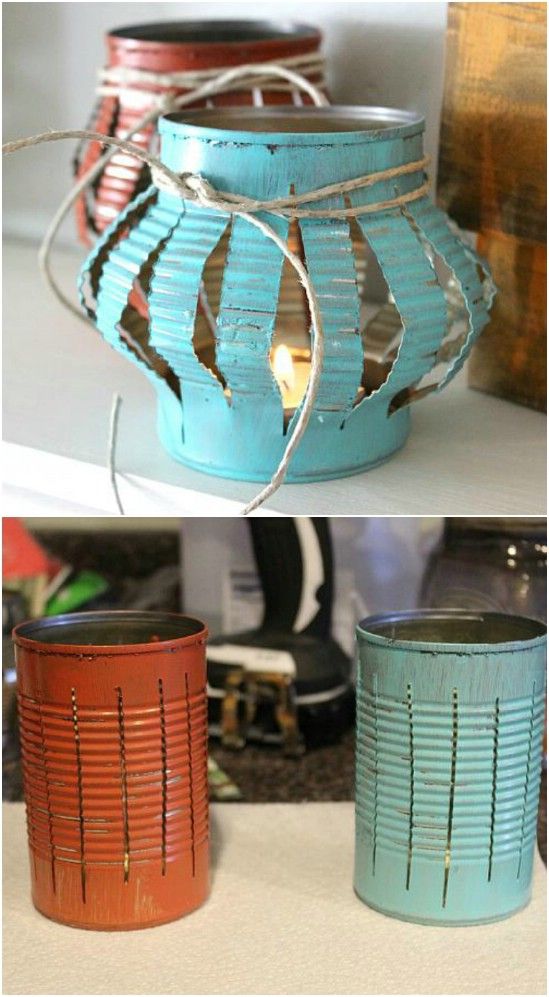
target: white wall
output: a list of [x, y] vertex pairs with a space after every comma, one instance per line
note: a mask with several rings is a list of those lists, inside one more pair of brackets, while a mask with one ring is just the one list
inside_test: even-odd
[[[103, 35], [108, 29], [149, 20], [246, 17], [299, 20], [319, 25], [324, 32], [329, 84], [335, 101], [397, 106], [422, 112], [427, 120], [427, 151], [436, 158], [442, 87], [446, 2], [335, 2], [273, 3], [234, 2], [138, 3], [37, 3], [13, 2], [3, 4], [4, 141], [50, 129], [85, 127], [92, 107], [96, 68], [103, 63]], [[65, 142], [18, 153], [4, 161], [4, 234], [39, 239], [70, 182], [71, 143]], [[73, 240], [72, 223], [63, 230], [66, 240]]]

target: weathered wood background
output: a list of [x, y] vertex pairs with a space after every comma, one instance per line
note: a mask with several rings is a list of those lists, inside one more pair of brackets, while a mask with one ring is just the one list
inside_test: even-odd
[[469, 371], [471, 385], [540, 409], [546, 405], [546, 248], [546, 3], [449, 3], [445, 83], [438, 182], [438, 201], [462, 227], [480, 233], [478, 249], [490, 261], [500, 292], [491, 321], [472, 354]]

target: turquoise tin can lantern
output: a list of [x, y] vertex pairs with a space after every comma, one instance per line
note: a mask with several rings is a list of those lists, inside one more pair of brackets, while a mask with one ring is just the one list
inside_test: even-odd
[[457, 610], [430, 610], [373, 617], [358, 625], [359, 658], [357, 699], [356, 819], [355, 888], [361, 900], [387, 915], [428, 924], [463, 925], [495, 921], [515, 913], [529, 902], [536, 834], [545, 696], [545, 625], [531, 619], [494, 613], [479, 614]]
[[[387, 459], [403, 445], [409, 432], [410, 403], [443, 386], [458, 372], [487, 319], [493, 288], [485, 267], [427, 196], [423, 144], [424, 121], [414, 114], [391, 109], [352, 107], [214, 108], [164, 116], [159, 123], [162, 163], [178, 175], [201, 175], [215, 190], [265, 203], [329, 188], [330, 194], [283, 211], [257, 209], [257, 213], [304, 263], [322, 319], [323, 356], [310, 417], [285, 473], [287, 482], [315, 481], [357, 473]], [[154, 183], [130, 204], [98, 242], [84, 266], [81, 279], [82, 303], [105, 339], [142, 369], [158, 393], [159, 432], [163, 445], [176, 460], [207, 473], [250, 481], [269, 481], [283, 457], [301, 414], [314, 360], [315, 330], [309, 301], [296, 274], [275, 242], [238, 213], [214, 209]], [[357, 189], [337, 188], [357, 177], [365, 181]]]

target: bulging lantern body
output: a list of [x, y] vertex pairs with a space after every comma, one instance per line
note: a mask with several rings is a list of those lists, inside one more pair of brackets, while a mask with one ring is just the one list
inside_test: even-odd
[[[185, 21], [132, 26], [111, 31], [106, 37], [107, 61], [103, 76], [105, 85], [113, 91], [100, 96], [88, 124], [91, 130], [123, 139], [163, 94], [185, 94], [196, 86], [173, 86], [165, 74], [186, 73], [201, 74], [226, 70], [240, 65], [319, 55], [321, 36], [316, 28], [300, 24], [285, 25], [262, 21]], [[78, 234], [83, 244], [90, 245], [128, 203], [150, 183], [149, 169], [136, 159], [117, 151], [103, 168], [93, 187], [80, 196], [75, 207]], [[309, 103], [310, 98], [282, 80], [270, 80], [251, 88], [244, 85], [227, 93], [214, 94], [207, 102], [208, 106]], [[79, 145], [74, 162], [74, 175], [77, 180], [96, 163], [104, 150], [97, 141]], [[157, 126], [151, 122], [136, 133], [132, 140], [142, 148], [155, 148]], [[141, 79], [130, 76], [122, 83], [108, 71], [121, 69], [149, 74]], [[317, 86], [323, 86], [323, 74], [320, 62], [317, 71], [307, 72], [307, 77]]]
[[170, 921], [201, 905], [208, 893], [208, 819], [205, 630], [201, 622], [172, 614], [125, 612], [82, 613], [47, 618], [20, 625], [15, 630], [19, 715], [33, 900], [38, 910], [50, 918], [77, 927], [114, 930], [146, 927]]
[[[132, 203], [98, 243], [84, 266], [81, 284], [84, 304], [105, 339], [143, 369], [159, 393], [159, 436], [173, 458], [208, 473], [247, 480], [268, 481], [278, 465], [299, 414], [308, 374], [311, 351], [310, 321], [301, 285], [278, 247], [245, 219], [200, 206], [152, 186]], [[486, 320], [491, 285], [475, 254], [459, 239], [445, 215], [423, 196], [398, 207], [350, 218], [289, 218], [259, 213], [303, 257], [319, 302], [324, 330], [324, 359], [314, 411], [285, 478], [290, 482], [312, 481], [354, 474], [385, 460], [405, 443], [409, 428], [409, 402], [445, 385], [461, 367]], [[162, 161], [176, 172], [200, 173], [216, 188], [262, 200], [311, 191], [331, 184], [423, 160], [423, 122], [412, 114], [385, 108], [222, 109], [167, 116], [160, 121]], [[345, 194], [335, 194], [312, 205], [322, 209], [377, 204], [418, 189], [425, 182], [422, 168]], [[132, 302], [138, 293], [147, 299], [149, 317], [139, 314]]]
[[545, 625], [522, 617], [454, 610], [430, 610], [369, 618], [358, 626], [359, 659], [357, 697], [355, 890], [366, 903], [384, 913], [410, 921], [452, 925], [491, 922], [518, 912], [530, 898], [537, 820], [545, 691]]

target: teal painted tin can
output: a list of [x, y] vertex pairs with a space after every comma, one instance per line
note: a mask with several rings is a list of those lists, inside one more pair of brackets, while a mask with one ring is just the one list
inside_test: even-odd
[[545, 666], [546, 628], [543, 623], [517, 616], [450, 610], [429, 610], [370, 617], [357, 627], [358, 640], [355, 891], [368, 905], [388, 915], [425, 924], [464, 925], [494, 921], [511, 915], [529, 903], [536, 834], [546, 677]]
[[[411, 402], [443, 387], [460, 368], [487, 319], [493, 287], [474, 252], [459, 239], [447, 218], [424, 193], [423, 119], [408, 111], [367, 107], [215, 108], [169, 115], [159, 120], [162, 162], [174, 172], [200, 174], [217, 189], [261, 201], [307, 193], [367, 175], [373, 182], [346, 195], [336, 193], [314, 204], [320, 210], [349, 210], [382, 204], [420, 192], [417, 198], [397, 206], [349, 217], [287, 217], [272, 211], [258, 213], [304, 261], [319, 303], [324, 331], [324, 359], [313, 412], [286, 474], [286, 482], [305, 482], [356, 474], [387, 459], [404, 445], [409, 431]], [[310, 318], [300, 282], [277, 245], [248, 221], [152, 186], [134, 200], [99, 240], [83, 268], [81, 284], [83, 304], [108, 343], [140, 367], [158, 391], [160, 439], [173, 458], [204, 472], [242, 480], [268, 481], [279, 464], [302, 408], [311, 359]]]

